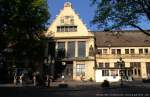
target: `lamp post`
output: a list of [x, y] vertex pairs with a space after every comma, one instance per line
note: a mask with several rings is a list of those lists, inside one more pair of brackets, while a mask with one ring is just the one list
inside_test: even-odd
[[[62, 83], [66, 82], [65, 81], [65, 74], [62, 74], [61, 79], [62, 77]], [[62, 62], [62, 66], [66, 67], [64, 66], [66, 66], [66, 62]], [[64, 72], [62, 73], [65, 73], [65, 69]]]
[[123, 68], [125, 63], [122, 59], [122, 56], [121, 58], [120, 56], [119, 61], [117, 61], [117, 63], [119, 66], [120, 71], [121, 81], [120, 85], [122, 88], [123, 84]]

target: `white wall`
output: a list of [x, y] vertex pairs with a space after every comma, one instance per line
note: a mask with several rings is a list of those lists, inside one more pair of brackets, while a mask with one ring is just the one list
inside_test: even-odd
[[102, 76], [102, 70], [96, 70], [95, 73], [95, 78], [96, 82], [103, 82], [104, 80], [108, 80], [110, 82], [118, 82], [120, 80], [120, 76], [116, 76], [115, 78], [112, 76]]

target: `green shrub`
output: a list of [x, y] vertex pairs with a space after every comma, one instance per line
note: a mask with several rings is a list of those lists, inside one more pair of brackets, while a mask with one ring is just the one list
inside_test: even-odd
[[59, 84], [59, 88], [68, 88], [68, 84]]
[[110, 84], [108, 80], [104, 80], [104, 82], [102, 82], [101, 86], [104, 87], [110, 87]]
[[91, 76], [89, 79], [90, 82], [93, 82], [93, 80]]

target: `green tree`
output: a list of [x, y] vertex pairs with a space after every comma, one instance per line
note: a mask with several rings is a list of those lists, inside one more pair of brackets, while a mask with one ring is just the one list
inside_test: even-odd
[[96, 5], [97, 8], [96, 9], [94, 19], [92, 21], [93, 24], [97, 24], [99, 28], [101, 28], [109, 30], [118, 29], [123, 28], [128, 26], [136, 28], [140, 30], [145, 33], [145, 34], [150, 35], [150, 33], [149, 33], [143, 29], [143, 28], [139, 26], [139, 23], [141, 23], [141, 18], [145, 18], [148, 21], [150, 21], [150, 0], [91, 0], [93, 5]]
[[43, 60], [44, 52], [44, 45], [45, 45], [43, 40], [45, 39], [44, 34], [44, 33], [46, 30], [46, 23], [50, 16], [48, 9], [47, 0], [0, 0], [0, 53], [6, 52], [8, 53], [10, 49], [13, 57], [15, 57], [16, 60], [20, 60], [27, 59], [31, 61], [39, 61]]

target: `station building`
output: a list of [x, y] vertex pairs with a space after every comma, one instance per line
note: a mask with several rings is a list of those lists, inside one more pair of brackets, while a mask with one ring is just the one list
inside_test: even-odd
[[[86, 26], [78, 15], [73, 8], [71, 3], [70, 2], [66, 2], [63, 8], [50, 25], [46, 34], [47, 37], [53, 37], [55, 43], [56, 57], [61, 57], [61, 62], [65, 65], [65, 69], [63, 72], [64, 76], [69, 80], [93, 80], [97, 82], [101, 82], [105, 80], [108, 80], [112, 82], [118, 81], [122, 78], [120, 77], [123, 76], [123, 79], [129, 80], [134, 79], [139, 79], [146, 78], [149, 76], [150, 72], [150, 36], [147, 35], [139, 31], [115, 31], [113, 32], [109, 31], [105, 32], [97, 31], [92, 31], [88, 30]], [[64, 52], [59, 54], [58, 53], [58, 52]], [[53, 71], [55, 72], [56, 67]]]

